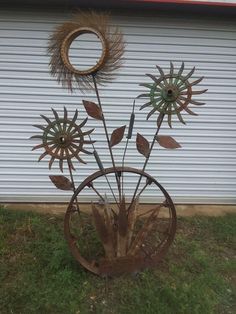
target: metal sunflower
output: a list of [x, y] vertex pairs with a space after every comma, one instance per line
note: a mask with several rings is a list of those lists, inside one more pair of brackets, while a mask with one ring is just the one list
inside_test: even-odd
[[42, 140], [41, 144], [34, 146], [32, 150], [43, 148], [45, 150], [41, 155], [38, 160], [39, 161], [43, 159], [47, 155], [51, 156], [49, 163], [49, 169], [51, 169], [52, 165], [55, 160], [59, 160], [59, 166], [61, 171], [63, 172], [63, 162], [67, 161], [68, 165], [71, 169], [75, 170], [72, 161], [73, 157], [82, 163], [86, 163], [79, 155], [80, 153], [89, 154], [93, 154], [84, 148], [84, 144], [92, 144], [95, 142], [90, 140], [85, 140], [85, 136], [92, 134], [93, 129], [83, 132], [81, 128], [86, 124], [87, 118], [83, 120], [84, 121], [77, 126], [76, 122], [78, 115], [77, 109], [71, 121], [68, 117], [68, 113], [66, 108], [64, 106], [64, 115], [61, 119], [53, 108], [54, 120], [51, 120], [42, 114], [41, 117], [47, 122], [47, 126], [37, 125], [33, 125], [43, 131], [43, 135], [35, 135], [30, 138], [36, 138]]
[[137, 97], [148, 97], [149, 101], [141, 106], [140, 110], [146, 107], [153, 107], [151, 111], [148, 113], [147, 118], [148, 119], [157, 111], [163, 114], [168, 116], [168, 123], [170, 128], [172, 127], [171, 123], [172, 115], [176, 115], [181, 123], [185, 124], [182, 116], [180, 112], [185, 111], [191, 115], [198, 115], [188, 108], [189, 104], [192, 104], [197, 106], [206, 104], [204, 103], [193, 100], [192, 96], [201, 94], [205, 93], [207, 89], [195, 91], [192, 90], [192, 87], [196, 85], [202, 81], [203, 77], [191, 82], [189, 80], [194, 72], [195, 71], [195, 67], [187, 74], [183, 76], [184, 66], [184, 61], [177, 73], [175, 71], [172, 61], [170, 64], [170, 70], [168, 74], [165, 74], [164, 72], [158, 65], [156, 66], [161, 76], [157, 77], [151, 74], [145, 74], [153, 80], [153, 83], [144, 83], [139, 85], [146, 87], [151, 91], [140, 95]]
[[[124, 52], [124, 44], [122, 34], [118, 28], [111, 28], [108, 23], [109, 16], [105, 14], [100, 14], [90, 11], [92, 12], [81, 12], [75, 16], [72, 20], [58, 27], [49, 39], [49, 44], [48, 51], [51, 57], [50, 65], [51, 71], [51, 75], [56, 77], [58, 82], [67, 87], [71, 92], [78, 87], [82, 91], [86, 89], [93, 89], [93, 79], [94, 77], [99, 85], [110, 81], [113, 77], [113, 72], [121, 66], [121, 58]], [[80, 70], [71, 64], [69, 56], [69, 50], [72, 43], [80, 34], [95, 34], [102, 44], [102, 53], [96, 65], [86, 70]]]

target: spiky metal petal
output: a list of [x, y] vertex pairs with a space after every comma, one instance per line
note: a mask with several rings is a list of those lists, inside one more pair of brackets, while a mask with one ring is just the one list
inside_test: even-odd
[[139, 85], [149, 89], [149, 92], [144, 93], [138, 96], [138, 98], [143, 98], [141, 97], [149, 98], [148, 102], [141, 106], [140, 110], [141, 110], [147, 107], [153, 107], [147, 116], [147, 120], [156, 112], [158, 112], [168, 116], [168, 124], [171, 129], [172, 125], [172, 117], [174, 114], [178, 118], [181, 123], [186, 124], [182, 116], [181, 111], [184, 111], [192, 115], [198, 115], [188, 108], [189, 104], [197, 105], [201, 105], [205, 104], [192, 99], [192, 95], [197, 95], [205, 93], [208, 90], [193, 91], [191, 87], [195, 86], [202, 81], [203, 77], [202, 77], [191, 82], [189, 81], [195, 70], [195, 66], [191, 71], [184, 75], [183, 76], [184, 68], [184, 62], [178, 71], [176, 71], [172, 62], [170, 64], [170, 70], [168, 74], [164, 73], [160, 66], [156, 66], [158, 70], [160, 75], [157, 77], [151, 74], [145, 74], [154, 81], [151, 83], [143, 83]]
[[52, 157], [49, 162], [49, 168], [50, 170], [55, 160], [59, 160], [59, 168], [63, 173], [63, 162], [67, 161], [68, 165], [73, 169], [72, 159], [76, 159], [82, 163], [86, 163], [80, 156], [79, 157], [80, 153], [87, 154], [93, 154], [83, 147], [86, 144], [93, 144], [94, 142], [89, 139], [85, 141], [85, 137], [92, 133], [93, 129], [85, 131], [81, 129], [87, 122], [87, 118], [82, 121], [79, 125], [76, 124], [76, 120], [78, 116], [78, 111], [76, 110], [72, 119], [70, 120], [68, 117], [68, 111], [64, 106], [64, 114], [62, 118], [60, 118], [57, 112], [53, 109], [52, 110], [54, 116], [54, 120], [46, 117], [42, 115], [42, 118], [47, 122], [47, 126], [35, 125], [35, 126], [43, 131], [43, 135], [36, 135], [31, 138], [37, 138], [43, 141], [38, 145], [34, 146], [32, 150], [43, 148], [45, 151], [39, 156], [39, 161], [48, 155]]
[[[81, 12], [75, 16], [71, 21], [65, 23], [58, 27], [49, 39], [49, 44], [48, 51], [51, 57], [50, 65], [51, 75], [56, 77], [58, 82], [69, 89], [71, 92], [78, 87], [82, 91], [89, 89], [93, 89], [93, 77], [96, 77], [97, 84], [103, 84], [109, 82], [114, 77], [114, 73], [121, 65], [121, 58], [124, 52], [124, 47], [123, 36], [118, 28], [111, 28], [108, 23], [110, 17], [106, 14], [97, 13], [90, 11], [92, 12]], [[73, 41], [80, 35], [85, 33], [94, 34], [101, 41], [102, 47], [102, 54], [96, 65], [86, 70], [79, 70], [72, 65], [69, 58], [69, 49]]]

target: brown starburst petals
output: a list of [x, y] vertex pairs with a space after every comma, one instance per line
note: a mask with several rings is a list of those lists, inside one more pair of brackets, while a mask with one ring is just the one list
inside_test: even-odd
[[[57, 78], [57, 82], [68, 88], [71, 92], [78, 87], [82, 91], [95, 88], [93, 86], [93, 78], [96, 78], [97, 84], [104, 84], [114, 78], [114, 73], [121, 65], [121, 58], [124, 52], [124, 44], [122, 34], [118, 28], [112, 28], [109, 24], [109, 16], [106, 14], [91, 12], [81, 12], [75, 15], [72, 20], [63, 24], [56, 29], [49, 39], [48, 51], [51, 58], [50, 63], [51, 75]], [[102, 44], [102, 53], [96, 65], [86, 70], [80, 70], [76, 68], [71, 64], [69, 56], [69, 49], [73, 41], [80, 35], [86, 33], [96, 35]]]

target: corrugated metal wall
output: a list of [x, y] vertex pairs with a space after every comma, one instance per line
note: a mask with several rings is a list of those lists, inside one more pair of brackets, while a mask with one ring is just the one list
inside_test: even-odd
[[[195, 109], [199, 116], [184, 116], [188, 126], [183, 126], [175, 120], [173, 129], [169, 130], [165, 124], [160, 134], [171, 135], [182, 145], [182, 149], [169, 151], [156, 147], [147, 170], [163, 184], [176, 202], [183, 203], [236, 203], [236, 197], [236, 98], [236, 22], [228, 20], [217, 21], [201, 18], [194, 19], [183, 16], [178, 18], [151, 16], [146, 17], [135, 14], [131, 16], [114, 16], [114, 23], [120, 25], [124, 33], [127, 44], [123, 67], [120, 71], [116, 81], [100, 89], [102, 100], [110, 131], [115, 127], [128, 123], [133, 98], [144, 90], [138, 84], [149, 80], [143, 74], [148, 73], [156, 74], [155, 64], [159, 64], [167, 72], [170, 59], [177, 68], [185, 60], [187, 71], [196, 64], [198, 76], [205, 75], [205, 81], [200, 85], [209, 89], [208, 93], [197, 98], [201, 101], [206, 101], [206, 106]], [[79, 93], [71, 95], [60, 87], [48, 72], [48, 58], [46, 54], [47, 38], [56, 25], [68, 18], [68, 14], [52, 14], [44, 12], [18, 12], [0, 11], [0, 189], [0, 202], [19, 201], [63, 201], [68, 199], [68, 193], [56, 190], [49, 181], [48, 174], [60, 174], [55, 166], [50, 173], [47, 167], [47, 160], [37, 163], [39, 151], [31, 152], [31, 148], [36, 142], [27, 139], [38, 131], [30, 125], [43, 122], [39, 117], [41, 113], [51, 116], [50, 108], [52, 107], [62, 113], [65, 104], [71, 114], [77, 107], [81, 112], [81, 120], [85, 115], [81, 100], [86, 99], [95, 100], [94, 94], [83, 96]], [[138, 111], [136, 129], [150, 140], [155, 131], [155, 118], [148, 122], [143, 122], [145, 115]], [[106, 166], [110, 165], [100, 123], [91, 119], [89, 124], [96, 127], [96, 139], [102, 141], [98, 145]], [[140, 168], [143, 159], [136, 151], [134, 143], [131, 143], [127, 159], [127, 165]], [[76, 180], [80, 182], [97, 168], [92, 158], [88, 157], [89, 164], [80, 166]], [[115, 150], [116, 158], [120, 161], [124, 146], [122, 143]], [[145, 201], [155, 201], [155, 193], [146, 194]], [[138, 101], [137, 109], [143, 102]], [[131, 193], [131, 184], [127, 192]], [[131, 176], [128, 180], [130, 184], [132, 180]]]

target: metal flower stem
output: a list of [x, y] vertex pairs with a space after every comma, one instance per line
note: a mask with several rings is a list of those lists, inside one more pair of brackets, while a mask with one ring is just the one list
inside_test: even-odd
[[[70, 164], [68, 158], [67, 161], [70, 177], [73, 190], [74, 194], [76, 190], [74, 180], [73, 175]], [[79, 206], [77, 196], [76, 199], [76, 203], [75, 201], [77, 211], [82, 222], [81, 212]]]
[[[135, 117], [134, 114], [135, 105], [135, 101], [134, 99], [133, 104], [131, 115], [129, 127], [128, 133], [126, 138], [126, 142], [123, 155], [122, 160], [122, 168], [124, 168], [124, 163], [127, 150], [129, 142], [130, 138], [131, 140], [133, 127]], [[124, 195], [123, 191], [124, 185], [124, 175], [122, 171], [121, 177], [122, 181], [121, 186], [122, 195]], [[133, 121], [132, 118], [132, 114], [133, 116]]]
[[[118, 202], [116, 198], [115, 194], [110, 183], [106, 174], [104, 174], [105, 176], [105, 180], [106, 178], [107, 183], [112, 194], [118, 208], [119, 208]], [[94, 151], [96, 151], [95, 146], [93, 143], [92, 144]], [[89, 134], [89, 138], [91, 142], [91, 137]], [[101, 198], [100, 195], [99, 197]], [[102, 200], [103, 202], [103, 199]]]
[[[93, 81], [97, 98], [99, 107], [100, 107], [102, 114], [102, 120], [106, 137], [110, 154], [112, 162], [113, 168], [116, 170], [116, 167], [114, 157], [112, 152], [112, 148], [110, 142], [107, 128], [105, 118], [103, 113], [102, 106], [99, 94], [97, 85], [95, 76], [93, 74]], [[121, 203], [121, 190], [120, 179], [118, 176], [117, 172], [115, 171], [115, 175], [118, 189], [119, 195], [119, 200]]]
[[[156, 141], [157, 136], [161, 127], [165, 114], [161, 113], [160, 113], [157, 120], [157, 129], [152, 141], [151, 146], [149, 150], [148, 156], [146, 157], [142, 170], [142, 172], [144, 172], [147, 164], [149, 160], [152, 150]], [[129, 208], [131, 208], [132, 204], [135, 199], [137, 192], [141, 182], [143, 175], [140, 175], [137, 185], [135, 189], [135, 191], [132, 198]]]

